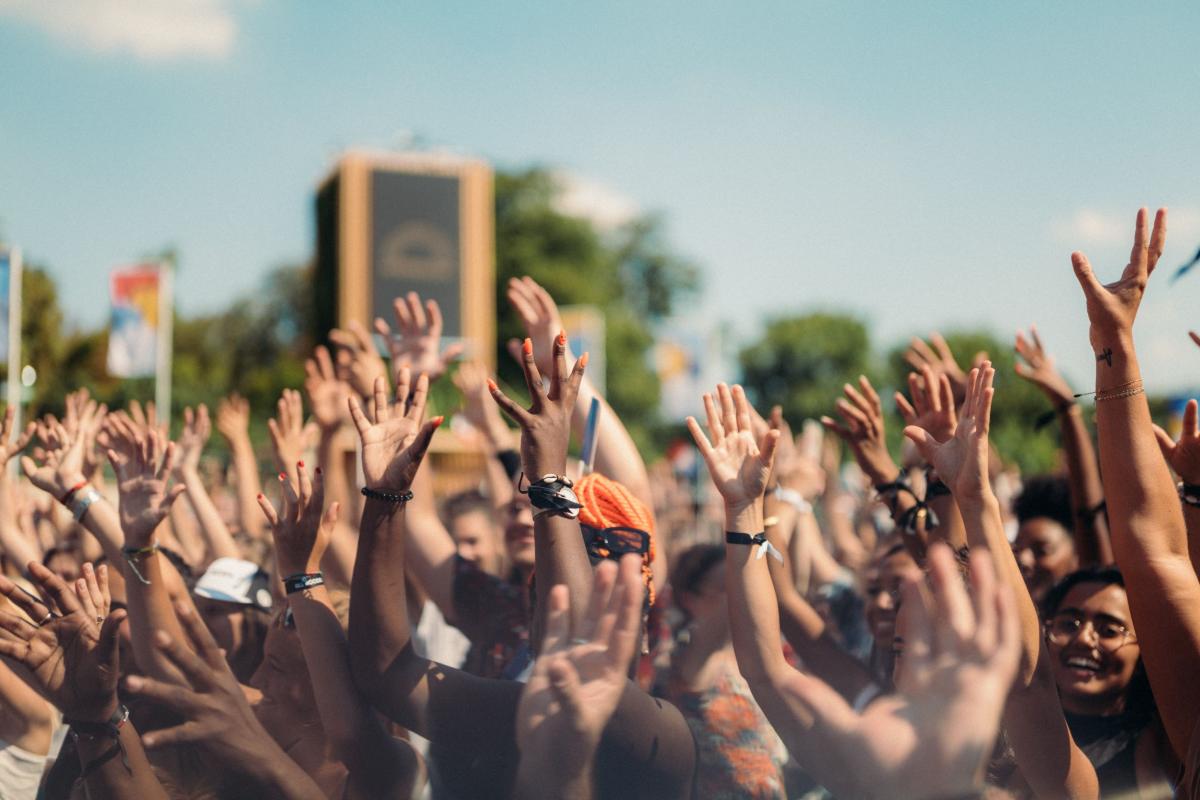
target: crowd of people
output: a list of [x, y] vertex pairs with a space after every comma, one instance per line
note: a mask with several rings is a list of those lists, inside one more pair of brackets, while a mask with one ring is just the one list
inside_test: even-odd
[[[988, 439], [996, 370], [984, 359], [965, 370], [940, 337], [912, 342], [908, 391], [894, 398], [906, 424], [902, 451], [888, 451], [882, 399], [865, 376], [830, 400], [831, 415], [793, 431], [778, 409], [754, 409], [741, 386], [721, 384], [702, 396], [703, 420], [687, 419], [704, 482], [679, 459], [647, 465], [621, 420], [587, 376], [588, 353], [571, 353], [554, 299], [531, 278], [510, 281], [506, 293], [528, 336], [511, 349], [526, 378], [520, 392], [500, 387], [483, 366], [442, 347], [439, 307], [412, 294], [395, 300], [395, 325], [375, 321], [389, 358], [363, 326], [334, 331], [308, 362], [303, 386], [283, 393], [268, 426], [276, 477], [262, 484], [246, 401], [230, 396], [215, 411], [187, 408], [175, 441], [152, 407], [106, 408], [81, 390], [66, 398], [66, 411], [15, 431], [10, 408], [0, 431], [0, 464], [19, 458], [20, 469], [0, 470], [0, 797], [5, 798], [739, 798], [1200, 798], [1200, 433], [1196, 400], [1188, 404], [1178, 441], [1152, 423], [1134, 349], [1133, 322], [1166, 238], [1166, 210], [1138, 215], [1130, 260], [1114, 283], [1102, 284], [1083, 254], [1072, 254], [1096, 354], [1094, 391], [1083, 402], [1058, 371], [1035, 331], [1017, 336], [1018, 374], [1046, 394], [1062, 438], [1061, 473], [1020, 477]], [[463, 396], [452, 425], [431, 406], [431, 386], [451, 379]], [[481, 455], [471, 470], [430, 444], [437, 438]], [[214, 425], [228, 446], [228, 460], [204, 455]], [[587, 431], [592, 459], [572, 459], [572, 443]]]

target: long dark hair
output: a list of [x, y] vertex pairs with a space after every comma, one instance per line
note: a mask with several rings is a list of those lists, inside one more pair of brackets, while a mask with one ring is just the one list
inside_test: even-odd
[[[1096, 584], [1101, 586], [1116, 585], [1125, 588], [1123, 576], [1118, 568], [1093, 566], [1075, 571], [1063, 577], [1045, 595], [1040, 608], [1042, 620], [1049, 620], [1054, 616], [1070, 591], [1080, 584]], [[1131, 680], [1126, 690], [1124, 715], [1132, 721], [1147, 722], [1157, 716], [1156, 704], [1140, 655]]]

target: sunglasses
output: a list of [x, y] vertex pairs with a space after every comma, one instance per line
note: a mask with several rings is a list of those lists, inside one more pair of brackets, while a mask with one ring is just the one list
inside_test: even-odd
[[649, 534], [645, 531], [631, 527], [617, 526], [601, 529], [594, 528], [586, 525], [580, 525], [585, 542], [590, 553], [598, 556], [597, 550], [604, 549], [608, 551], [608, 557], [618, 559], [623, 555], [631, 553], [644, 555], [648, 552], [650, 539]]

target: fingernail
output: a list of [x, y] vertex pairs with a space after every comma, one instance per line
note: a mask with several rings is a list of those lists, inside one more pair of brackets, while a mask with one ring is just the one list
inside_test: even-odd
[[566, 337], [564, 331], [560, 331], [557, 338], [557, 341], [560, 346], [565, 346], [566, 342]]
[[523, 352], [527, 355], [531, 355], [533, 351], [532, 343], [530, 338], [526, 338], [523, 343]]
[[257, 495], [257, 499], [259, 500], [263, 499], [264, 495], [262, 493], [258, 493]]
[[490, 391], [494, 392], [498, 391], [498, 387], [496, 383], [492, 378], [487, 379], [487, 384]]
[[282, 482], [287, 479], [285, 473], [281, 472], [278, 476], [279, 481]]
[[126, 685], [130, 690], [137, 691], [143, 686], [143, 678], [136, 676], [129, 676], [126, 680]]
[[298, 461], [298, 467], [302, 469], [305, 466], [303, 461]]
[[589, 353], [585, 351], [582, 355], [579, 360], [582, 366], [586, 367], [588, 363], [589, 357]]
[[433, 422], [434, 429], [440, 426], [444, 420], [444, 416], [438, 416], [431, 419], [432, 424]]
[[322, 474], [322, 469], [318, 465], [315, 470], [315, 474], [320, 475]]

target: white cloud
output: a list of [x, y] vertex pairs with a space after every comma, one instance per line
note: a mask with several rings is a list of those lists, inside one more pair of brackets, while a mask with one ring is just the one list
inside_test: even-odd
[[[1057, 220], [1052, 226], [1053, 234], [1056, 240], [1075, 249], [1123, 246], [1131, 245], [1134, 223], [1134, 215], [1130, 209], [1120, 210], [1084, 208], [1076, 211], [1070, 218]], [[1192, 207], [1169, 208], [1168, 223], [1168, 243], [1185, 243], [1190, 255], [1193, 244], [1200, 241], [1200, 208]]]
[[235, 0], [0, 0], [0, 15], [21, 20], [51, 35], [66, 45], [102, 54], [128, 53], [143, 61], [161, 61], [189, 57], [221, 59], [231, 52], [237, 34], [237, 27], [231, 8]]
[[635, 201], [613, 189], [598, 182], [562, 170], [554, 175], [560, 189], [555, 201], [555, 208], [561, 213], [588, 219], [604, 231], [611, 231], [633, 220], [639, 213], [639, 207]]

